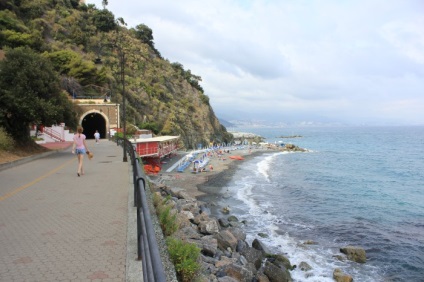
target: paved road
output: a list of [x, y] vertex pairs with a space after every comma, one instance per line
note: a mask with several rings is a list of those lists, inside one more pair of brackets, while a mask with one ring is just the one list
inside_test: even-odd
[[29, 162], [0, 171], [0, 281], [136, 281], [141, 279], [138, 274], [130, 273], [129, 269], [141, 268], [141, 262], [135, 262], [136, 254], [134, 223], [135, 211], [133, 207], [130, 162], [123, 163], [122, 148], [111, 142], [104, 140], [97, 144], [90, 140], [88, 146], [95, 156], [92, 160], [84, 159], [85, 176], [77, 177], [77, 161], [69, 148]]

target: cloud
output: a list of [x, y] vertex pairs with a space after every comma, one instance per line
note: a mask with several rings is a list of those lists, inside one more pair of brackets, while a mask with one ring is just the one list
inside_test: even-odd
[[[266, 117], [270, 119], [305, 120], [317, 119], [355, 123], [373, 123], [424, 124], [424, 116], [416, 105], [424, 105], [424, 22], [423, 5], [420, 0], [376, 0], [372, 1], [360, 0], [285, 1], [271, 0], [225, 0], [204, 1], [184, 0], [172, 2], [162, 0], [150, 1], [125, 1], [109, 0], [108, 8], [118, 17], [123, 17], [131, 27], [143, 23], [152, 28], [156, 47], [164, 57], [173, 62], [179, 62], [193, 73], [202, 77], [202, 85], [216, 113], [227, 118], [256, 119]], [[86, 1], [101, 7], [101, 0]]]

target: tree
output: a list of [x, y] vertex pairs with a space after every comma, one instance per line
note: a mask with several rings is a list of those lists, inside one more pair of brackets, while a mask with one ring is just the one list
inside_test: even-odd
[[94, 22], [94, 24], [98, 30], [104, 32], [108, 32], [115, 29], [117, 26], [115, 20], [114, 14], [108, 10], [106, 9], [102, 9], [104, 10], [96, 10], [93, 16]]
[[77, 124], [77, 118], [76, 114], [77, 110], [67, 96], [60, 88], [59, 80], [52, 66], [48, 60], [28, 47], [21, 47], [8, 50], [4, 60], [0, 62], [0, 125], [4, 127], [13, 137], [17, 141], [24, 144], [30, 140], [29, 131], [29, 127], [32, 123], [50, 125], [54, 123], [64, 122], [68, 125], [72, 127]]
[[134, 31], [136, 38], [140, 40], [143, 43], [147, 44], [152, 47], [153, 47], [153, 33], [151, 28], [144, 24], [140, 24], [136, 26]]
[[108, 6], [108, 1], [106, 0], [102, 0], [102, 3], [103, 9], [106, 9], [107, 4]]

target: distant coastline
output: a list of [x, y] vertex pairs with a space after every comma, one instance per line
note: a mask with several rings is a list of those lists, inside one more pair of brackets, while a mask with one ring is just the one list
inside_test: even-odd
[[301, 138], [304, 136], [298, 135], [292, 135], [288, 136], [281, 136], [278, 138]]

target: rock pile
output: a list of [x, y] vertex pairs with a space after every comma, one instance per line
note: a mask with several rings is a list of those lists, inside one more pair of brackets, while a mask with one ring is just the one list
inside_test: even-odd
[[170, 195], [174, 210], [177, 214], [177, 218], [180, 224], [180, 229], [173, 236], [189, 243], [193, 243], [201, 249], [201, 273], [198, 281], [216, 281], [220, 282], [243, 281], [268, 281], [283, 282], [292, 281], [289, 270], [294, 268], [286, 257], [281, 254], [272, 254], [267, 248], [259, 239], [255, 239], [250, 246], [246, 241], [246, 235], [241, 228], [242, 223], [234, 216], [218, 219], [211, 217], [209, 208], [204, 204], [184, 193], [184, 190], [176, 188], [170, 188], [164, 185], [155, 186], [151, 185], [152, 188], [158, 189], [158, 193], [163, 197]]
[[[290, 270], [297, 268], [282, 254], [273, 254], [268, 249], [259, 239], [255, 239], [250, 246], [246, 239], [246, 235], [242, 228], [244, 223], [239, 221], [235, 216], [231, 215], [217, 219], [211, 216], [211, 212], [206, 203], [201, 202], [190, 196], [183, 188], [171, 188], [163, 184], [155, 185], [151, 183], [150, 187], [163, 198], [171, 196], [173, 211], [177, 216], [180, 228], [173, 236], [187, 242], [195, 244], [201, 251], [201, 273], [198, 281], [228, 282], [237, 281], [279, 282], [292, 281]], [[347, 256], [336, 255], [336, 259], [343, 260], [348, 259], [360, 263], [366, 263], [366, 254], [364, 248], [353, 246], [340, 247], [340, 252]], [[333, 273], [333, 279], [338, 282], [348, 282], [353, 281], [353, 277], [345, 273], [340, 269], [336, 268]], [[305, 273], [305, 277], [312, 275], [312, 268], [307, 262], [301, 261], [297, 267]], [[316, 245], [314, 241], [309, 240], [302, 243], [306, 245]], [[258, 234], [259, 237], [266, 237], [266, 234]]]

